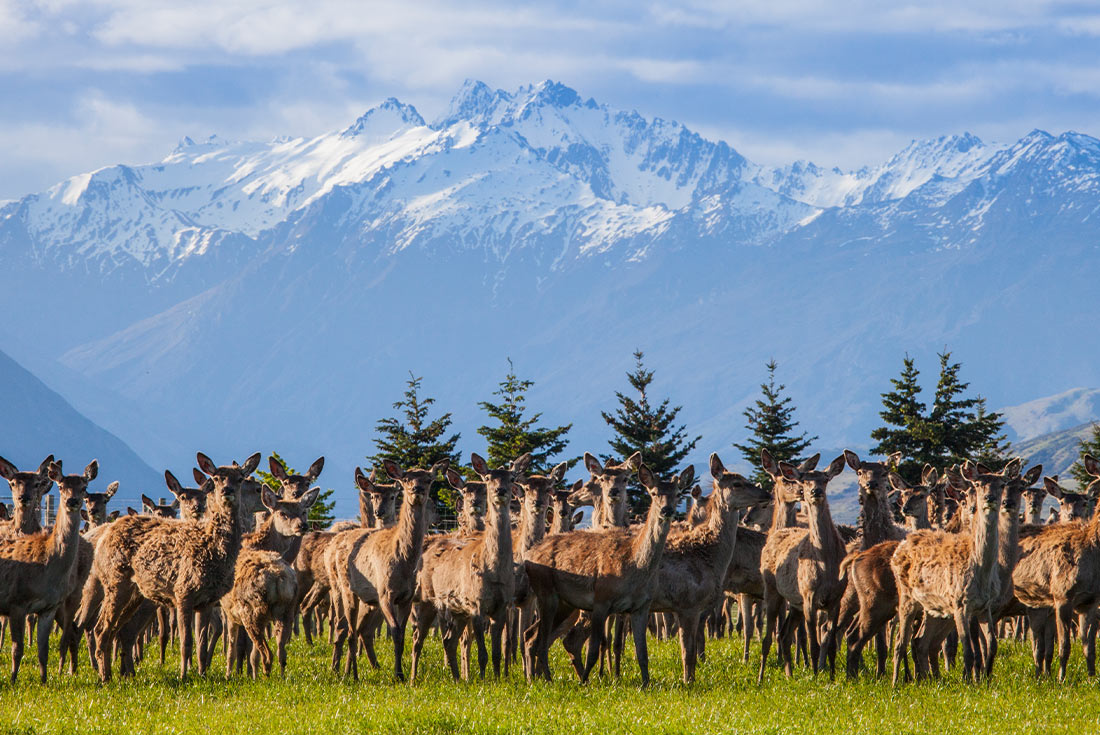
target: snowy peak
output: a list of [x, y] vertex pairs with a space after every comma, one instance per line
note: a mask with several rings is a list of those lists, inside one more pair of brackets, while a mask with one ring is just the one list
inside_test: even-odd
[[373, 140], [382, 141], [390, 138], [400, 132], [415, 127], [424, 127], [426, 123], [414, 107], [403, 103], [391, 96], [380, 104], [364, 113], [350, 126], [340, 134], [345, 137], [366, 136]]

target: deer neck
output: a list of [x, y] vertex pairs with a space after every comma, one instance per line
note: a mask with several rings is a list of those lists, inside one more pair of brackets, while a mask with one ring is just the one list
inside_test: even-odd
[[510, 516], [507, 506], [495, 506], [491, 504], [488, 521], [485, 525], [483, 540], [486, 566], [498, 575], [506, 570], [511, 573], [513, 566], [513, 552], [510, 522]]
[[861, 547], [865, 549], [887, 540], [895, 526], [891, 511], [885, 498], [880, 498], [878, 493], [869, 494], [870, 502], [865, 503], [861, 517]]
[[797, 514], [796, 503], [787, 501], [780, 500], [777, 496], [773, 503], [773, 512], [771, 530], [778, 530], [795, 526], [797, 522], [796, 518]]
[[279, 532], [275, 527], [273, 515], [269, 515], [252, 533], [248, 534], [245, 540], [246, 545], [250, 548], [279, 553], [287, 563], [292, 563], [296, 557], [301, 543], [301, 537], [297, 535], [285, 535]]
[[419, 559], [427, 524], [426, 504], [431, 501], [429, 497], [420, 502], [403, 502], [398, 518], [394, 552], [395, 559], [401, 562], [413, 564]]
[[549, 533], [554, 534], [565, 532], [569, 530], [566, 525], [569, 518], [569, 512], [558, 505], [554, 510], [551, 525], [550, 523]]
[[80, 525], [79, 509], [72, 511], [60, 508], [51, 532], [49, 545], [50, 549], [47, 559], [47, 565], [53, 564], [65, 574], [70, 570], [75, 559], [77, 551]]
[[818, 550], [824, 560], [836, 559], [838, 563], [843, 556], [845, 550], [831, 517], [828, 501], [823, 498], [821, 503], [809, 504], [807, 515], [810, 541], [814, 548]]
[[999, 506], [998, 510], [978, 515], [970, 520], [973, 535], [972, 558], [972, 564], [977, 570], [978, 575], [985, 579], [992, 575], [997, 567], [999, 547], [999, 527], [998, 520], [1000, 515]]
[[376, 523], [376, 517], [371, 503], [369, 499], [365, 498], [361, 491], [359, 499], [359, 509], [360, 525], [364, 528], [374, 528]]
[[20, 535], [28, 535], [39, 533], [42, 529], [39, 512], [32, 508], [25, 508], [20, 504], [16, 503], [13, 512], [12, 525]]
[[524, 501], [523, 511], [520, 521], [519, 546], [517, 550], [521, 559], [526, 557], [527, 553], [544, 537], [546, 525], [544, 514], [539, 512], [537, 504]]
[[671, 527], [671, 519], [663, 523], [657, 503], [651, 503], [646, 522], [634, 536], [632, 552], [632, 560], [635, 568], [648, 571], [655, 569], [663, 553], [668, 534]]
[[208, 508], [206, 520], [203, 524], [203, 529], [208, 539], [207, 548], [214, 554], [235, 561], [242, 544], [242, 522], [236, 509], [227, 509], [217, 505]]
[[737, 530], [739, 522], [739, 514], [726, 497], [720, 495], [721, 491], [716, 488], [712, 498], [705, 523], [709, 535], [715, 539], [715, 547], [712, 556], [715, 566], [721, 570], [725, 570], [729, 565], [734, 553]]
[[927, 498], [915, 516], [906, 516], [906, 528], [911, 531], [930, 529], [932, 526], [929, 520], [928, 507], [928, 501]]
[[1011, 575], [1019, 559], [1020, 554], [1019, 545], [1019, 535], [1020, 515], [1018, 510], [1011, 512], [1001, 510], [998, 514], [998, 566], [1003, 581]]

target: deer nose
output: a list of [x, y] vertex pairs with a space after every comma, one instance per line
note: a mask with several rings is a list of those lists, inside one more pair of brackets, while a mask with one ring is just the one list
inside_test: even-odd
[[665, 507], [661, 509], [661, 516], [665, 518], [669, 518], [673, 516], [674, 512], [674, 508], [670, 507]]

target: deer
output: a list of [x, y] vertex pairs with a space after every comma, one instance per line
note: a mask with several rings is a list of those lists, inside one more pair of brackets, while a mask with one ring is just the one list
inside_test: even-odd
[[702, 524], [707, 518], [707, 505], [711, 496], [703, 496], [701, 486], [696, 484], [691, 491], [691, 501], [686, 516], [687, 523], [692, 526], [697, 526]]
[[452, 468], [448, 468], [446, 475], [448, 483], [458, 493], [454, 496], [458, 520], [457, 534], [461, 536], [466, 536], [485, 531], [485, 519], [488, 500], [486, 481], [465, 481], [459, 473]]
[[[445, 472], [449, 465], [449, 459], [437, 461], [430, 469], [403, 469], [390, 460], [384, 461], [383, 466], [388, 476], [402, 486], [403, 500], [396, 527], [370, 532], [355, 545], [347, 561], [347, 587], [340, 590], [344, 619], [349, 625], [357, 625], [359, 606], [372, 610], [363, 621], [369, 631], [371, 617], [378, 611], [389, 625], [394, 647], [394, 676], [399, 681], [404, 681], [403, 660], [405, 632], [415, 593], [416, 580], [427, 523], [429, 491], [437, 475]], [[348, 660], [353, 677], [358, 678], [356, 658], [357, 630], [349, 638]], [[362, 532], [352, 531], [344, 535]]]
[[1064, 523], [1087, 518], [1089, 501], [1088, 494], [1084, 492], [1074, 492], [1061, 487], [1058, 482], [1058, 476], [1044, 478], [1044, 488], [1049, 495], [1058, 501], [1058, 521]]
[[[108, 503], [120, 487], [119, 481], [112, 481], [103, 493], [85, 492], [85, 512], [81, 517], [86, 521], [85, 532], [109, 522], [109, 516], [107, 508]], [[117, 519], [117, 510], [114, 515]]]
[[577, 480], [569, 489], [555, 489], [550, 500], [550, 524], [547, 533], [563, 533], [573, 530], [583, 517], [583, 513], [579, 510], [574, 513], [575, 508], [580, 506], [581, 496], [584, 484], [583, 480]]
[[55, 461], [52, 453], [43, 461], [35, 472], [20, 471], [9, 461], [0, 456], [0, 476], [7, 480], [11, 490], [13, 502], [12, 519], [0, 525], [0, 540], [35, 534], [42, 530], [39, 518], [39, 509], [42, 496], [48, 492], [54, 483], [49, 477], [49, 467]]
[[[110, 681], [114, 639], [143, 598], [175, 608], [181, 647], [180, 677], [187, 677], [194, 646], [192, 634], [197, 613], [203, 624], [211, 609], [233, 586], [235, 567], [241, 544], [241, 520], [239, 496], [242, 483], [259, 465], [260, 453], [250, 456], [243, 465], [217, 466], [201, 451], [197, 456], [199, 468], [212, 480], [206, 519], [202, 521], [179, 521], [139, 516], [125, 518], [111, 524], [98, 543], [93, 573], [102, 586], [103, 594], [95, 629], [99, 673], [102, 681]], [[123, 665], [128, 674], [132, 666], [127, 641], [121, 640]], [[204, 675], [208, 662], [200, 655], [198, 665], [199, 674]], [[205, 640], [199, 640], [200, 651], [206, 649]]]
[[[1065, 681], [1071, 646], [1071, 631], [1075, 614], [1091, 616], [1100, 600], [1100, 514], [1094, 514], [1089, 520], [1064, 522], [1045, 526], [1036, 533], [1020, 542], [1020, 560], [1013, 574], [1013, 582], [1016, 598], [1026, 607], [1041, 611], [1048, 608], [1053, 611], [1059, 661], [1058, 680]], [[1045, 655], [1043, 649], [1043, 627], [1032, 616], [1032, 630], [1035, 641], [1036, 674], [1040, 673]], [[1082, 457], [1082, 464], [1087, 472], [1095, 478], [1083, 496], [1087, 497], [1100, 482], [1100, 463], [1092, 456], [1087, 454]], [[1095, 666], [1094, 640], [1091, 636], [1086, 649], [1086, 663], [1092, 672]], [[1051, 477], [1045, 486], [1049, 493], [1058, 484]]]
[[273, 455], [269, 460], [270, 473], [280, 484], [282, 488], [282, 497], [289, 500], [299, 499], [309, 492], [323, 470], [325, 458], [323, 456], [314, 461], [305, 474], [289, 474], [281, 462], [280, 463]]
[[175, 498], [173, 505], [178, 511], [180, 519], [194, 521], [202, 520], [206, 513], [209, 485], [205, 476], [201, 471], [196, 468], [192, 471], [197, 487], [183, 487], [179, 480], [167, 469], [164, 474], [166, 485]]
[[[846, 581], [840, 574], [839, 568], [845, 554], [844, 542], [833, 523], [826, 495], [826, 485], [842, 471], [846, 461], [843, 455], [836, 458], [825, 471], [803, 471], [785, 462], [778, 462], [778, 470], [785, 484], [797, 484], [800, 497], [807, 506], [808, 528], [784, 528], [772, 530], [761, 555], [761, 571], [764, 583], [764, 604], [766, 620], [758, 682], [762, 684], [772, 634], [776, 629], [783, 602], [787, 602], [789, 611], [777, 648], [789, 678], [793, 671], [788, 646], [793, 626], [804, 620], [810, 644], [810, 661], [815, 674], [824, 666], [827, 652], [835, 639], [840, 604]], [[819, 646], [816, 614], [819, 610], [826, 612], [830, 624], [823, 645]]]
[[249, 661], [249, 674], [255, 679], [261, 666], [266, 676], [270, 674], [274, 660], [269, 647], [267, 630], [270, 625], [274, 628], [280, 672], [285, 674], [286, 648], [297, 612], [298, 589], [297, 576], [291, 567], [308, 526], [308, 512], [319, 496], [320, 488], [314, 487], [295, 499], [280, 499], [266, 485], [261, 491], [261, 500], [269, 512], [267, 519], [256, 530], [242, 538], [242, 548], [237, 560], [233, 587], [220, 601], [226, 619], [229, 645], [227, 649], [226, 670], [227, 678], [235, 667], [241, 669], [246, 651], [242, 630], [251, 643], [252, 649]]
[[1023, 499], [1024, 506], [1023, 511], [1023, 523], [1032, 526], [1038, 526], [1043, 524], [1042, 512], [1045, 499], [1048, 493], [1045, 485], [1037, 487], [1030, 487], [1024, 490]]
[[471, 624], [479, 647], [479, 669], [484, 677], [487, 660], [483, 639], [484, 621], [488, 621], [494, 677], [499, 678], [501, 669], [502, 639], [510, 610], [515, 597], [512, 539], [510, 524], [510, 503], [513, 493], [513, 482], [525, 472], [531, 460], [531, 453], [525, 453], [506, 466], [492, 470], [480, 455], [473, 453], [470, 464], [482, 479], [488, 501], [487, 514], [480, 531], [472, 531], [465, 537], [442, 537], [425, 549], [418, 578], [412, 656], [412, 679], [415, 680], [420, 650], [436, 614], [443, 613], [442, 631], [445, 659], [454, 679], [459, 679], [457, 652], [460, 634]]
[[738, 532], [738, 511], [754, 505], [766, 503], [771, 499], [770, 493], [738, 474], [727, 471], [717, 453], [710, 455], [709, 467], [714, 487], [706, 505], [707, 513], [704, 520], [689, 530], [670, 533], [659, 568], [651, 611], [674, 613], [678, 624], [684, 684], [693, 682], [700, 645], [702, 615], [723, 599], [727, 572], [736, 547]]
[[[891, 565], [897, 586], [899, 630], [894, 652], [893, 682], [896, 687], [918, 615], [924, 614], [925, 636], [933, 636], [932, 629], [945, 627], [943, 621], [953, 622], [961, 644], [964, 658], [964, 678], [980, 679], [982, 670], [975, 657], [976, 645], [972, 632], [975, 623], [992, 626], [991, 609], [1000, 596], [1000, 582], [997, 565], [999, 542], [998, 518], [1005, 483], [1019, 472], [1019, 460], [1012, 460], [1001, 473], [988, 472], [968, 460], [962, 467], [962, 477], [969, 483], [973, 506], [973, 513], [967, 533], [951, 534], [941, 531], [916, 531], [898, 545], [891, 559]], [[918, 679], [924, 672], [923, 655], [915, 657]]]
[[638, 464], [638, 475], [651, 500], [645, 523], [635, 531], [624, 529], [573, 532], [548, 536], [529, 552], [525, 566], [540, 616], [526, 654], [530, 659], [527, 672], [541, 671], [549, 681], [548, 649], [551, 636], [556, 626], [574, 610], [587, 610], [591, 617], [591, 629], [586, 662], [580, 679], [585, 684], [604, 644], [606, 619], [612, 614], [629, 614], [643, 687], [648, 685], [649, 675], [646, 633], [653, 588], [680, 492], [690, 487], [694, 479], [694, 469], [690, 466], [668, 481], [658, 479], [645, 464]]
[[12, 660], [11, 683], [16, 683], [24, 648], [25, 624], [28, 615], [37, 615], [37, 647], [41, 682], [46, 683], [48, 675], [49, 640], [55, 616], [66, 598], [77, 561], [80, 526], [80, 512], [88, 484], [98, 474], [98, 461], [92, 460], [81, 475], [65, 475], [56, 463], [51, 462], [47, 470], [49, 480], [58, 484], [60, 501], [56, 520], [52, 529], [0, 542], [0, 613], [9, 619], [12, 639]]

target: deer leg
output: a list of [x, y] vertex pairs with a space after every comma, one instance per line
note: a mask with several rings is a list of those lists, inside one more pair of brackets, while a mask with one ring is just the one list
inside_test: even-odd
[[411, 659], [410, 682], [415, 682], [419, 671], [419, 663], [423, 645], [430, 632], [433, 622], [436, 618], [436, 609], [429, 603], [421, 602], [414, 605], [411, 615], [412, 625], [412, 646]]
[[48, 678], [49, 639], [53, 628], [54, 619], [57, 609], [40, 613], [38, 617], [37, 636], [37, 650], [41, 683], [45, 684]]
[[763, 683], [767, 659], [773, 636], [775, 632], [781, 602], [778, 593], [766, 588], [764, 601], [765, 613], [765, 629], [761, 639], [762, 645], [761, 657], [758, 675], [758, 685]]
[[899, 628], [894, 648], [894, 654], [892, 683], [896, 688], [901, 672], [902, 662], [906, 657], [909, 644], [912, 637], [912, 632], [917, 612], [914, 605], [906, 598], [899, 596], [898, 614], [899, 622]]
[[457, 659], [457, 652], [460, 638], [466, 627], [466, 619], [461, 617], [448, 615], [446, 619], [441, 619], [440, 624], [441, 637], [444, 653], [445, 662], [451, 673], [453, 680], [457, 682], [462, 678]]
[[24, 651], [24, 640], [27, 616], [17, 611], [13, 611], [9, 618], [10, 622], [12, 646], [12, 657], [11, 682], [14, 686], [16, 682], [21, 661]]
[[[478, 649], [478, 657], [479, 677], [484, 679], [487, 666], [489, 662], [489, 653], [485, 643], [485, 631], [487, 620], [482, 616], [474, 616], [465, 628], [469, 635], [472, 635]], [[467, 666], [466, 678], [469, 679], [469, 672]]]
[[[496, 616], [489, 619], [489, 630], [491, 653], [491, 657], [493, 668], [494, 678], [499, 679], [501, 674], [502, 658], [502, 649], [503, 637], [508, 617], [508, 611], [506, 610], [502, 613], [498, 612]], [[507, 675], [507, 662], [504, 660], [505, 675]]]
[[750, 658], [750, 651], [753, 629], [749, 621], [746, 610], [749, 606], [748, 598], [748, 594], [741, 594], [738, 598], [738, 624], [743, 635], [743, 663], [748, 663]]
[[647, 631], [646, 624], [648, 616], [648, 610], [642, 610], [634, 613], [629, 617], [634, 640], [636, 657], [641, 676], [643, 688], [647, 687], [650, 681], [648, 661], [647, 639], [646, 635]]
[[682, 671], [682, 681], [687, 684], [694, 682], [695, 657], [696, 653], [695, 646], [695, 638], [697, 634], [697, 627], [690, 622], [692, 613], [686, 612], [677, 615], [679, 626], [678, 636], [681, 649]]
[[375, 642], [384, 620], [382, 613], [378, 608], [373, 607], [368, 611], [367, 627], [367, 631], [364, 642], [364, 646], [369, 665], [375, 670], [381, 669], [375, 650]]
[[188, 602], [179, 602], [176, 609], [180, 642], [180, 674], [181, 680], [186, 678], [193, 651], [193, 633], [195, 621], [195, 610]]
[[1059, 652], [1059, 681], [1065, 682], [1071, 647], [1073, 618], [1074, 612], [1072, 603], [1064, 602], [1056, 607], [1056, 629]]
[[587, 683], [590, 673], [597, 663], [597, 659], [601, 659], [606, 640], [607, 613], [603, 610], [595, 610], [591, 611], [591, 623], [585, 667], [582, 672], [581, 683]]
[[712, 615], [708, 615], [704, 613], [700, 615], [697, 627], [696, 636], [696, 650], [695, 661], [701, 663], [705, 663], [706, 659], [706, 644], [708, 636], [708, 629], [713, 629], [711, 624], [716, 618]]
[[158, 605], [157, 612], [158, 633], [159, 645], [159, 658], [161, 666], [165, 665], [166, 653], [171, 634], [170, 613], [168, 608]]

